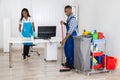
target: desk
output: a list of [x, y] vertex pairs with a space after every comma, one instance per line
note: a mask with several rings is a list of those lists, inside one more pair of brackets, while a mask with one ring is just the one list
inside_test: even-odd
[[8, 42], [9, 46], [9, 67], [12, 68], [12, 54], [11, 49], [13, 44], [17, 44], [28, 43], [32, 42], [34, 44], [38, 44], [45, 43], [45, 46], [44, 57], [46, 61], [51, 61], [52, 60], [56, 61], [57, 59], [57, 43], [61, 42], [59, 41], [61, 40], [53, 39], [49, 40], [39, 39], [30, 39], [16, 38], [9, 38]]

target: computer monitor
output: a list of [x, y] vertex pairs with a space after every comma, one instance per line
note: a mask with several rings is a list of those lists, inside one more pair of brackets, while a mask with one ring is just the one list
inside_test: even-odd
[[56, 35], [56, 26], [38, 26], [38, 38], [41, 39], [50, 39], [51, 37], [55, 37]]

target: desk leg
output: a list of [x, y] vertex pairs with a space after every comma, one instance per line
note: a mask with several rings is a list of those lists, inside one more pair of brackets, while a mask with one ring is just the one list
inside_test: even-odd
[[46, 43], [45, 46], [45, 55], [44, 58], [45, 56], [45, 61], [57, 61], [57, 43]]
[[11, 43], [9, 43], [9, 68], [12, 68], [12, 58], [11, 47]]

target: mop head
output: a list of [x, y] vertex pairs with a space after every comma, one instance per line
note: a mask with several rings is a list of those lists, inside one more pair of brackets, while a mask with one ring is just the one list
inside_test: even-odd
[[72, 70], [69, 68], [63, 68], [58, 71], [60, 72], [67, 72]]

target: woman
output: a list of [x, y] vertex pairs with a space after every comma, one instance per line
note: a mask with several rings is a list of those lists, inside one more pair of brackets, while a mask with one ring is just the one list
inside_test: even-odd
[[[21, 16], [19, 26], [19, 31], [21, 36], [27, 38], [29, 38], [33, 35], [35, 35], [35, 29], [34, 22], [32, 18], [29, 13], [28, 9], [27, 8], [23, 8], [21, 12]], [[22, 43], [24, 44], [23, 53], [23, 59], [26, 60], [28, 59], [26, 58], [30, 58], [29, 52], [30, 46], [33, 44], [31, 43]]]

